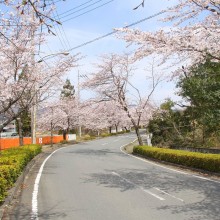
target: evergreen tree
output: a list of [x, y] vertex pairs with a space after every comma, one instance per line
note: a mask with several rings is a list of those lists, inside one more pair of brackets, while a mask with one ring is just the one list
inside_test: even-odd
[[74, 98], [75, 92], [74, 86], [72, 85], [69, 79], [66, 79], [66, 81], [64, 85], [63, 86], [63, 90], [61, 92], [61, 99], [68, 98], [72, 98], [70, 99]]
[[[74, 87], [71, 83], [69, 79], [66, 79], [66, 81], [64, 85], [63, 86], [63, 90], [61, 92], [60, 98], [63, 100], [67, 101], [66, 102], [70, 101], [74, 99], [75, 91]], [[62, 134], [63, 132], [63, 139], [66, 140], [66, 136], [69, 132], [70, 128], [70, 121], [69, 112], [68, 114], [69, 110], [64, 108], [63, 111], [68, 115], [67, 120], [67, 129], [63, 129]], [[71, 108], [71, 106], [68, 107]]]
[[220, 63], [216, 62], [210, 62], [208, 59], [206, 62], [197, 66], [193, 67], [188, 75], [181, 77], [177, 85], [180, 90], [180, 95], [187, 100], [190, 104], [187, 111], [191, 112], [191, 119], [194, 123], [202, 132], [202, 141], [204, 145], [205, 139], [209, 137], [214, 133], [217, 134], [220, 130]]

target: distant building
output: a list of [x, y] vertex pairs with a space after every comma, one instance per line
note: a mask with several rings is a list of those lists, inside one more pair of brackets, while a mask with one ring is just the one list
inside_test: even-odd
[[[15, 120], [14, 120], [5, 127], [4, 127], [2, 132], [1, 133], [2, 138], [4, 136], [13, 136], [11, 135], [17, 133], [16, 129], [16, 125]], [[1, 125], [5, 122], [6, 118], [5, 116], [0, 115], [0, 125]]]

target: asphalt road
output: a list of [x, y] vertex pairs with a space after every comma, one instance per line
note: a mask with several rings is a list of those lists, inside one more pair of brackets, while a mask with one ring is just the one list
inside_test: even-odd
[[[171, 169], [151, 162], [138, 159], [121, 152], [120, 147], [130, 142], [135, 138], [134, 134], [128, 134], [120, 136], [107, 138], [71, 146], [61, 149], [49, 157], [44, 166], [39, 184], [36, 192], [36, 176], [39, 172], [40, 166], [36, 167], [28, 179], [21, 196], [16, 206], [10, 216], [10, 220], [31, 219], [31, 214], [33, 219], [51, 219], [56, 220], [60, 219], [71, 220], [198, 220], [220, 220], [220, 182], [213, 180], [209, 180], [193, 174]], [[31, 197], [37, 194], [37, 198], [34, 201]]]

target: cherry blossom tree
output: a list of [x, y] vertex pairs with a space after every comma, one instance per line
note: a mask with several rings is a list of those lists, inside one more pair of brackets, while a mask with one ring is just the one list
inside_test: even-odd
[[60, 100], [49, 101], [42, 103], [40, 112], [42, 112], [39, 116], [39, 118], [37, 122], [39, 130], [43, 132], [48, 131], [52, 132], [51, 133], [51, 138], [53, 135], [54, 130], [66, 130], [68, 134], [68, 129], [72, 129], [74, 128], [78, 125], [77, 121], [78, 111], [77, 113], [76, 103], [75, 99], [69, 100], [71, 99], [67, 100], [62, 99]]
[[[55, 60], [40, 63], [35, 60], [33, 55], [36, 53], [36, 45], [43, 39], [41, 34], [36, 35], [33, 37], [32, 35], [37, 28], [38, 22], [28, 18], [28, 16], [21, 22], [35, 22], [36, 26], [34, 25], [26, 27], [27, 26], [14, 26], [9, 28], [7, 25], [0, 27], [1, 31], [7, 38], [4, 37], [0, 38], [0, 44], [1, 48], [0, 55], [1, 66], [0, 75], [0, 114], [4, 115], [7, 119], [0, 127], [0, 131], [8, 124], [19, 116], [23, 110], [37, 104], [36, 96], [40, 97], [44, 100], [49, 94], [51, 89], [55, 87], [62, 82], [62, 78], [72, 67], [76, 66], [77, 56], [71, 56], [65, 57], [61, 55]], [[11, 15], [11, 20], [18, 22], [17, 16]]]
[[[97, 65], [98, 69], [96, 73], [93, 73], [92, 77], [84, 83], [85, 88], [93, 89], [97, 94], [96, 100], [101, 101], [112, 101], [116, 102], [125, 113], [130, 120], [136, 132], [138, 140], [140, 145], [144, 145], [142, 140], [139, 129], [144, 112], [147, 112], [148, 116], [152, 114], [153, 107], [150, 103], [150, 98], [159, 82], [159, 78], [156, 78], [152, 71], [152, 85], [150, 93], [146, 97], [142, 97], [138, 88], [137, 88], [130, 82], [130, 78], [132, 74], [134, 69], [133, 62], [128, 55], [120, 55], [112, 54], [103, 56], [101, 63]], [[128, 94], [132, 91], [132, 96]], [[134, 96], [134, 92], [136, 93]], [[134, 100], [133, 95], [135, 98]]]
[[[41, 25], [45, 25], [49, 33], [51, 33], [55, 35], [52, 30], [52, 24], [55, 23], [61, 25], [60, 21], [55, 18], [51, 15], [52, 11], [54, 10], [56, 6], [56, 2], [52, 1], [42, 0], [20, 0], [16, 1], [12, 0], [2, 0], [0, 3], [6, 7], [7, 7], [7, 11], [10, 11], [10, 13], [15, 13], [19, 15], [21, 17], [28, 15], [30, 16], [30, 11], [31, 13], [31, 17], [35, 17], [39, 24]], [[8, 17], [7, 13], [2, 12], [0, 16], [7, 20], [7, 26], [14, 26], [14, 24]], [[19, 24], [22, 26], [28, 24]]]
[[[165, 16], [162, 20], [165, 22], [173, 22], [173, 27], [163, 29], [163, 28], [155, 32], [150, 32], [126, 28], [118, 29], [121, 33], [118, 37], [123, 39], [130, 44], [134, 44], [138, 46], [135, 55], [135, 59], [141, 59], [144, 57], [150, 56], [154, 54], [161, 58], [162, 63], [169, 61], [174, 62], [173, 64], [182, 63], [188, 66], [184, 67], [184, 71], [187, 71], [187, 67], [193, 66], [197, 64], [205, 62], [208, 58], [215, 62], [220, 62], [220, 47], [218, 42], [220, 41], [220, 24], [219, 26], [220, 13], [219, 0], [200, 0], [196, 1], [190, 0], [179, 0], [177, 4], [174, 6], [165, 10], [164, 11]], [[178, 68], [176, 72], [180, 72]]]
[[50, 131], [51, 141], [51, 146], [53, 143], [53, 133], [55, 129], [61, 129], [63, 125], [63, 112], [57, 102], [51, 102], [49, 103], [44, 103], [44, 107], [41, 111], [43, 112], [40, 116], [37, 122], [39, 131], [44, 131], [42, 132], [49, 131]]
[[115, 128], [117, 134], [119, 127], [124, 128], [124, 127], [128, 127], [127, 117], [125, 113], [120, 107], [118, 103], [113, 100], [111, 101], [105, 101], [97, 102], [94, 100], [92, 101], [87, 101], [82, 105], [85, 105], [81, 109], [82, 114], [81, 119], [85, 128], [98, 131], [98, 134], [100, 130], [109, 129], [109, 133], [111, 133], [112, 129]]

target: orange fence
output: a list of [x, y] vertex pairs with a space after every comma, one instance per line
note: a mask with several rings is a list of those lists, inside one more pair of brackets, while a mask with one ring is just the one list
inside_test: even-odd
[[[15, 138], [0, 138], [0, 150], [9, 149], [9, 148], [18, 147], [19, 145], [19, 138], [17, 137], [13, 137]], [[51, 142], [51, 137], [49, 136], [41, 136], [43, 137], [38, 137], [36, 141], [37, 144], [42, 144], [42, 145], [46, 144], [50, 144]], [[63, 136], [61, 135], [59, 136], [53, 136], [53, 143], [58, 143], [62, 141], [63, 140]], [[23, 140], [24, 145], [26, 145], [31, 144], [31, 138], [29, 137], [24, 137]]]

